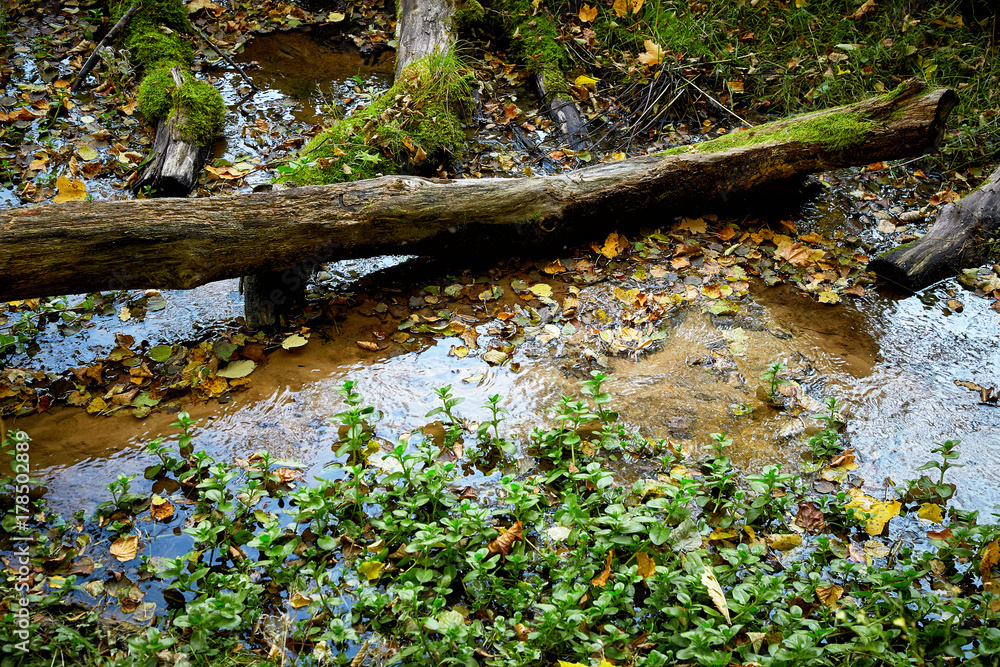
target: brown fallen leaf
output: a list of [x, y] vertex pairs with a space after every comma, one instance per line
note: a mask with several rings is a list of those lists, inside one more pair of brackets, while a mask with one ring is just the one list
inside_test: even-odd
[[815, 533], [822, 532], [826, 527], [824, 514], [817, 504], [813, 502], [800, 502], [795, 522], [804, 529]]
[[859, 20], [869, 13], [874, 8], [875, 4], [874, 0], [866, 0], [854, 13], [851, 18], [855, 20]]
[[488, 548], [491, 554], [497, 554], [508, 555], [516, 541], [523, 539], [523, 530], [521, 522], [517, 521], [502, 534], [490, 543]]
[[153, 518], [160, 521], [165, 521], [173, 516], [175, 509], [173, 505], [167, 500], [155, 494], [151, 500], [150, 509]]
[[985, 578], [989, 575], [990, 571], [1000, 562], [1000, 540], [995, 539], [984, 548], [982, 558], [980, 564], [980, 574]]
[[356, 341], [357, 345], [362, 348], [373, 352], [379, 349], [377, 342], [367, 341]]
[[271, 474], [276, 475], [281, 483], [288, 483], [300, 479], [303, 475], [303, 471], [285, 467], [281, 467], [271, 471]]
[[139, 539], [138, 535], [133, 535], [126, 537], [120, 537], [111, 544], [110, 552], [115, 558], [121, 562], [127, 562], [132, 560], [136, 557], [138, 549]]
[[605, 567], [601, 574], [591, 580], [592, 585], [601, 587], [605, 586], [611, 574], [611, 563], [614, 556], [614, 548], [607, 553]]

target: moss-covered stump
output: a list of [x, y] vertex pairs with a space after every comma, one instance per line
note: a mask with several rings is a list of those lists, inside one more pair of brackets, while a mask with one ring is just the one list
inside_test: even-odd
[[140, 111], [146, 121], [157, 126], [151, 159], [133, 187], [137, 190], [150, 187], [155, 196], [183, 196], [192, 191], [210, 152], [212, 143], [223, 127], [225, 107], [220, 93], [209, 84], [193, 77], [189, 72], [194, 52], [192, 45], [183, 37], [193, 32], [187, 9], [180, 0], [110, 0], [109, 5], [113, 18], [122, 15], [135, 5], [140, 5], [124, 32], [122, 43], [129, 51], [143, 76], [138, 93]]

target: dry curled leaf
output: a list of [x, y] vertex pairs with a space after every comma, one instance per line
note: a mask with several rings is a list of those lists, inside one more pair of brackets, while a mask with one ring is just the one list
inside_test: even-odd
[[701, 581], [708, 591], [709, 596], [712, 600], [716, 607], [724, 617], [728, 623], [731, 623], [730, 615], [724, 593], [714, 573], [710, 568], [706, 567], [701, 574]]
[[822, 604], [832, 609], [839, 607], [838, 602], [842, 596], [844, 591], [843, 587], [836, 585], [830, 585], [828, 586], [820, 586], [816, 588], [816, 593], [817, 597]]
[[161, 521], [165, 521], [173, 516], [175, 508], [168, 500], [154, 494], [150, 504], [150, 510], [154, 519]]
[[126, 537], [120, 537], [111, 544], [110, 552], [115, 558], [121, 562], [126, 562], [130, 561], [136, 557], [138, 549], [139, 539], [138, 535], [133, 535]]
[[522, 525], [520, 521], [516, 522], [503, 533], [489, 544], [489, 550], [491, 554], [499, 554], [508, 555], [516, 541], [523, 539]]
[[636, 554], [637, 565], [638, 567], [637, 573], [644, 579], [654, 576], [656, 571], [656, 561], [650, 556], [642, 551]]

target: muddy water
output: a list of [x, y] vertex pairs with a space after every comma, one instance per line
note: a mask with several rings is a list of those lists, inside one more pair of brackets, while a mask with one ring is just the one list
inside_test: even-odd
[[[900, 300], [874, 294], [849, 305], [823, 306], [786, 288], [756, 289], [753, 304], [739, 317], [715, 317], [693, 310], [681, 315], [661, 349], [638, 359], [607, 358], [608, 385], [624, 422], [638, 426], [650, 438], [667, 438], [697, 455], [711, 432], [725, 431], [736, 441], [731, 456], [748, 473], [776, 461], [797, 470], [808, 451], [802, 431], [812, 424], [804, 411], [775, 411], [758, 399], [759, 373], [772, 361], [782, 360], [804, 394], [815, 401], [836, 394], [847, 407], [850, 434], [862, 464], [858, 473], [872, 490], [880, 488], [887, 476], [900, 483], [928, 458], [931, 442], [959, 438], [966, 467], [953, 472], [961, 505], [986, 510], [998, 503], [1000, 410], [976, 405], [976, 395], [953, 384], [957, 378], [988, 384], [1000, 369], [1000, 356], [994, 342], [996, 313], [969, 297], [964, 313], [947, 315], [936, 302], [946, 287], [936, 292]], [[457, 411], [475, 423], [489, 416], [481, 406], [487, 396], [498, 392], [511, 412], [508, 429], [522, 434], [547, 423], [545, 412], [561, 395], [573, 393], [580, 379], [570, 369], [578, 354], [555, 343], [547, 351], [515, 354], [519, 371], [491, 367], [480, 359], [447, 356], [459, 339], [438, 339], [419, 351], [389, 356], [373, 355], [354, 344], [371, 322], [352, 314], [327, 341], [316, 337], [304, 348], [273, 353], [266, 366], [254, 373], [252, 387], [227, 404], [209, 403], [185, 406], [200, 421], [196, 440], [215, 455], [230, 460], [262, 449], [307, 463], [311, 474], [318, 474], [333, 457], [337, 435], [329, 420], [344, 407], [337, 389], [348, 379], [355, 380], [365, 397], [385, 413], [376, 433], [389, 440], [428, 423], [424, 415], [438, 404], [433, 389], [451, 384], [456, 395], [467, 399]], [[96, 490], [118, 473], [139, 474], [152, 462], [141, 445], [156, 436], [174, 437], [173, 415], [155, 414], [140, 422], [131, 417], [94, 418], [75, 408], [18, 421], [34, 438], [32, 457], [51, 490], [52, 505], [60, 509], [88, 507], [99, 501]], [[507, 472], [519, 472], [518, 462], [509, 462]], [[647, 466], [634, 461], [636, 476]]]

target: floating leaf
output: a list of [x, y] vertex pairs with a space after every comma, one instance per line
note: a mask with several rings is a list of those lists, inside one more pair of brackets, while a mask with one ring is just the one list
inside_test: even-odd
[[929, 520], [935, 523], [943, 523], [943, 514], [940, 506], [934, 503], [923, 503], [918, 511], [918, 518]]
[[83, 180], [70, 178], [65, 176], [61, 176], [56, 179], [57, 194], [53, 198], [53, 203], [62, 203], [70, 201], [80, 201], [86, 199], [86, 186]]
[[538, 283], [533, 285], [529, 288], [532, 293], [541, 298], [551, 298], [552, 294], [552, 287], [549, 285], [541, 283]]
[[873, 536], [881, 534], [887, 522], [894, 516], [898, 516], [901, 506], [900, 501], [880, 501], [867, 495], [859, 489], [853, 487], [847, 490], [851, 498], [845, 507], [854, 509], [867, 518], [866, 532]]
[[546, 530], [546, 534], [552, 539], [556, 541], [561, 541], [567, 539], [572, 532], [571, 528], [563, 526], [554, 526]]
[[767, 536], [767, 542], [770, 547], [779, 551], [788, 551], [798, 546], [802, 543], [802, 537], [796, 533], [790, 533], [786, 534], [778, 534]]
[[289, 598], [288, 602], [293, 608], [298, 609], [309, 606], [314, 601], [308, 596], [304, 595], [300, 592], [297, 592]]
[[175, 508], [168, 500], [163, 498], [158, 495], [154, 495], [151, 500], [150, 505], [151, 514], [155, 520], [165, 521], [173, 516]]
[[111, 544], [110, 552], [115, 558], [121, 562], [128, 562], [135, 558], [137, 554], [139, 539], [138, 535], [133, 535], [126, 537], [120, 537]]
[[248, 376], [256, 367], [256, 363], [248, 359], [242, 359], [240, 360], [232, 361], [223, 368], [218, 371], [218, 376], [226, 378], [242, 378]]
[[840, 302], [840, 296], [838, 293], [830, 291], [823, 291], [819, 293], [819, 303], [828, 303], [832, 304]]
[[84, 145], [77, 148], [76, 152], [79, 157], [85, 161], [89, 161], [93, 160], [97, 158], [98, 154], [97, 150], [90, 146]]
[[711, 568], [706, 567], [701, 574], [701, 581], [708, 591], [709, 595], [716, 607], [725, 618], [728, 624], [731, 620], [725, 596], [721, 587]]
[[300, 334], [293, 334], [282, 341], [282, 347], [287, 350], [307, 345], [308, 339]]
[[158, 345], [152, 348], [147, 352], [150, 359], [156, 362], [163, 362], [170, 358], [173, 352], [173, 349], [171, 345], [164, 344], [162, 345]]

